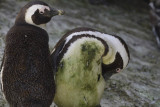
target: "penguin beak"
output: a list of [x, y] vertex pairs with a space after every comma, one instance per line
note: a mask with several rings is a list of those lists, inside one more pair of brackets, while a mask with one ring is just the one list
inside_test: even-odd
[[52, 8], [51, 9], [50, 13], [51, 17], [58, 15], [64, 15], [65, 12], [63, 10], [59, 10]]

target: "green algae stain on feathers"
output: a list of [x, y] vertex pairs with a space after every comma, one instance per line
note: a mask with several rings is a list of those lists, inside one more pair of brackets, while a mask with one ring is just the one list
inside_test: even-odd
[[100, 47], [97, 46], [95, 42], [85, 42], [85, 43], [81, 45], [81, 51], [82, 57], [82, 61], [84, 65], [84, 70], [91, 70], [92, 69], [92, 65], [91, 64], [94, 59], [97, 53], [98, 55], [100, 52]]
[[103, 92], [105, 83], [103, 78], [99, 78], [102, 77], [101, 70], [101, 59], [105, 49], [103, 44], [99, 41], [95, 39], [90, 39], [88, 40], [85, 39], [84, 41], [79, 40], [78, 42], [78, 39], [74, 45], [74, 43], [69, 47], [67, 52], [64, 55], [59, 64], [58, 68], [58, 72], [56, 72], [56, 85], [57, 91], [54, 100], [56, 104], [61, 105], [60, 107], [95, 107], [92, 105], [96, 105], [99, 104], [101, 96], [101, 92]]

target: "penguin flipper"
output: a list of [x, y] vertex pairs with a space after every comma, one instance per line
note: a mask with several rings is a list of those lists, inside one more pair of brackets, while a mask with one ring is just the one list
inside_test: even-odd
[[54, 48], [50, 55], [51, 63], [54, 70], [55, 71], [57, 71], [58, 62], [60, 59], [59, 60], [60, 53], [65, 43], [65, 41], [61, 40], [60, 40]]

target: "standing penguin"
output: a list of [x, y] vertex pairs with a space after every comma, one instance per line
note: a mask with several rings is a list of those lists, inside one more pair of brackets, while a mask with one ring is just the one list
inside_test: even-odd
[[104, 75], [106, 75], [106, 74], [110, 76], [115, 73], [119, 72], [124, 69], [127, 65], [129, 61], [130, 58], [128, 49], [126, 43], [119, 37], [106, 34], [97, 31], [93, 29], [87, 28], [77, 28], [70, 31], [62, 37], [62, 39], [58, 42], [53, 51], [51, 55], [52, 61], [56, 70], [55, 81], [56, 87], [56, 91], [54, 101], [58, 106], [59, 107], [98, 107], [104, 91], [105, 85]]
[[11, 107], [49, 107], [51, 104], [53, 100], [55, 93], [55, 85], [53, 77], [54, 77], [53, 71], [49, 57], [50, 53], [49, 51], [48, 38], [49, 40], [48, 35], [46, 31], [44, 30], [45, 24], [49, 22], [53, 16], [63, 14], [63, 11], [57, 10], [51, 7], [45, 3], [41, 1], [34, 1], [30, 2], [21, 9], [17, 17], [14, 25], [9, 31], [7, 34], [6, 39], [6, 43], [4, 55], [2, 64], [1, 73], [2, 78], [1, 82], [2, 86], [2, 90], [6, 99]]

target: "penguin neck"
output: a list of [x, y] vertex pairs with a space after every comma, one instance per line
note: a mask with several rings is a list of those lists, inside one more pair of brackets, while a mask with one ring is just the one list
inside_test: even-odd
[[120, 55], [122, 59], [124, 64], [123, 65], [123, 69], [128, 63], [129, 55], [127, 53], [125, 45], [121, 39], [119, 37], [115, 36], [114, 36], [109, 35], [105, 36], [105, 39], [108, 45], [109, 49], [108, 53], [103, 57], [103, 63], [107, 65], [110, 64], [112, 64], [116, 59], [116, 55], [118, 54]]
[[42, 24], [38, 25], [33, 25], [40, 28], [46, 30], [46, 24]]
[[30, 23], [16, 21], [15, 24], [17, 26], [32, 26], [42, 29], [46, 31], [46, 24], [42, 24], [38, 25], [34, 24], [28, 24]]
[[115, 54], [116, 56], [117, 51], [116, 47], [112, 44], [115, 44], [112, 42], [114, 42], [112, 38], [113, 37], [106, 37], [105, 41], [106, 39], [108, 46], [108, 53], [101, 59], [103, 59], [103, 63], [107, 65], [113, 63], [115, 59]]
[[46, 24], [40, 24], [42, 25], [39, 25], [37, 26], [43, 29], [46, 30]]
[[36, 24], [32, 21], [28, 21], [27, 23], [25, 20], [26, 23], [37, 27], [41, 28], [45, 30], [46, 28], [46, 24]]

